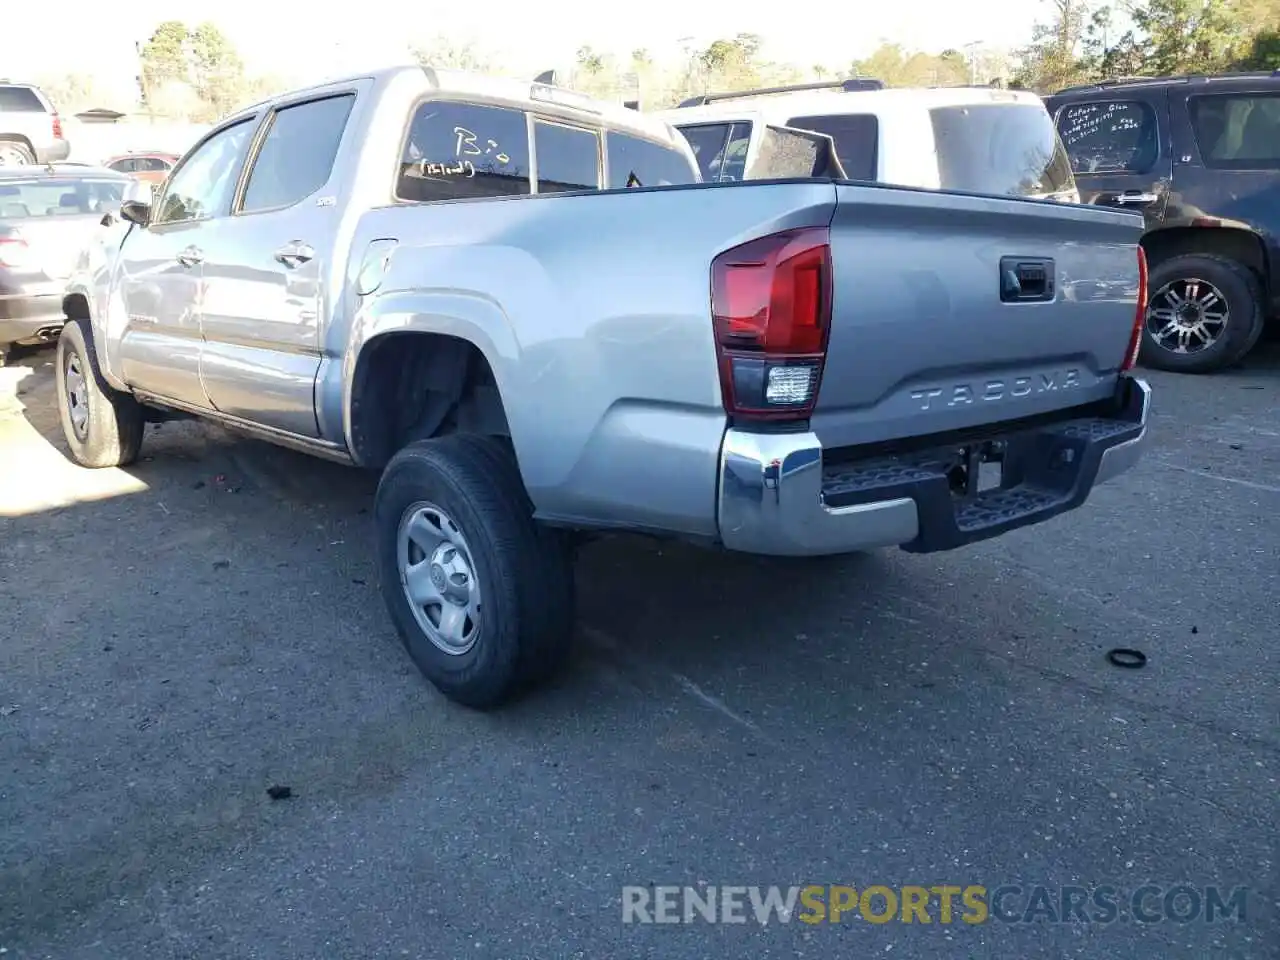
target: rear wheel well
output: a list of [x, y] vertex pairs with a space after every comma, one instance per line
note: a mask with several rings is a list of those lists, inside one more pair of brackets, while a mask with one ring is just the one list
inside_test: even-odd
[[1268, 281], [1269, 273], [1266, 252], [1259, 238], [1250, 231], [1235, 228], [1191, 227], [1179, 227], [1153, 231], [1143, 238], [1142, 245], [1152, 269], [1160, 262], [1179, 256], [1197, 254], [1215, 255], [1239, 262], [1253, 272], [1263, 286], [1265, 296], [1270, 294]]
[[407, 443], [457, 432], [503, 437], [510, 435], [505, 412], [491, 367], [481, 351], [471, 342], [446, 335], [409, 332], [395, 332], [378, 336], [363, 348], [354, 373], [351, 402], [352, 452], [360, 465], [380, 469]]
[[87, 298], [82, 294], [69, 294], [63, 298], [63, 308], [64, 316], [72, 320], [90, 320], [90, 316]]

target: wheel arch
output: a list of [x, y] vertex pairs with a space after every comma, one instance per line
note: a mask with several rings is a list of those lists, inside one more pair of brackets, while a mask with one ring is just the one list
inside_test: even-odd
[[1223, 257], [1239, 262], [1254, 273], [1262, 286], [1264, 297], [1272, 295], [1269, 283], [1271, 264], [1264, 242], [1256, 232], [1240, 227], [1177, 226], [1148, 232], [1141, 241], [1151, 269], [1175, 257], [1198, 254]]

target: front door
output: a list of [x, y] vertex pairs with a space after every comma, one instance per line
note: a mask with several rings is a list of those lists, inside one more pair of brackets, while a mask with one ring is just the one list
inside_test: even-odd
[[1082, 203], [1116, 207], [1145, 215], [1148, 230], [1157, 227], [1162, 220], [1169, 193], [1172, 163], [1167, 108], [1167, 94], [1163, 88], [1157, 90], [1125, 92], [1121, 98], [1108, 99], [1103, 91], [1094, 99], [1071, 101], [1056, 109], [1056, 126], [1070, 159]]
[[132, 230], [124, 243], [119, 261], [120, 288], [128, 320], [120, 345], [121, 368], [125, 379], [136, 390], [201, 408], [209, 407], [199, 380], [199, 359], [202, 346], [200, 316], [204, 247], [219, 218], [226, 215], [247, 146], [256, 123], [250, 118], [214, 132], [193, 150], [176, 170], [146, 226]]
[[342, 267], [334, 258], [340, 210], [331, 182], [347, 121], [357, 98], [353, 90], [278, 107], [269, 118], [233, 215], [217, 224], [204, 261], [205, 294], [201, 322], [205, 342], [200, 368], [204, 390], [216, 411], [305, 437], [319, 437], [313, 389], [321, 358], [320, 341], [328, 270]]

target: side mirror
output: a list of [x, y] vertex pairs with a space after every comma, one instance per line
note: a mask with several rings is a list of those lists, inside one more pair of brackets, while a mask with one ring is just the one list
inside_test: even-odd
[[121, 218], [129, 222], [145, 227], [149, 221], [151, 213], [151, 206], [149, 202], [131, 201], [123, 202], [120, 211]]

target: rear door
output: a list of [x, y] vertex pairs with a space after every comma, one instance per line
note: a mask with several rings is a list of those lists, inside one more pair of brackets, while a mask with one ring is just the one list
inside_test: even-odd
[[356, 101], [355, 89], [314, 96], [279, 106], [268, 116], [247, 164], [247, 176], [230, 216], [218, 222], [208, 242], [204, 264], [201, 327], [205, 342], [199, 369], [204, 390], [215, 409], [222, 413], [310, 438], [320, 435], [315, 414], [314, 383], [320, 362], [320, 326], [325, 306], [321, 295], [336, 243], [340, 213], [333, 181], [344, 132]]
[[1049, 100], [1059, 134], [1068, 154], [1082, 203], [1117, 207], [1143, 214], [1149, 229], [1158, 226], [1164, 217], [1172, 175], [1172, 159], [1169, 147], [1170, 135], [1165, 88], [1123, 91], [1110, 98], [1102, 94], [1086, 99], [1071, 100], [1060, 105]]
[[[913, 191], [867, 185], [839, 184], [830, 240], [834, 274], [832, 326], [825, 368], [812, 426], [825, 446], [837, 447], [912, 437], [1048, 413], [1111, 396], [1135, 320], [1138, 279], [1136, 248], [1143, 229], [1139, 216], [1034, 200]], [[1022, 293], [1008, 281], [1017, 277]]]

